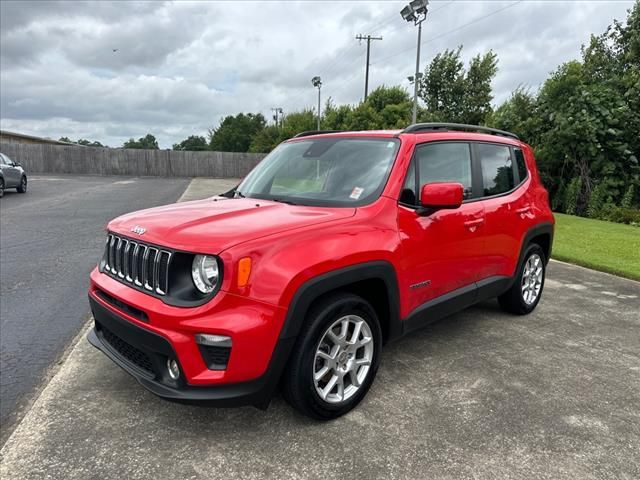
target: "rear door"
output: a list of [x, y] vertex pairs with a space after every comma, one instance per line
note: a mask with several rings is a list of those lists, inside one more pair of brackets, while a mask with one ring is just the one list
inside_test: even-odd
[[530, 181], [522, 150], [504, 144], [478, 143], [474, 146], [475, 158], [479, 165], [482, 181], [482, 202], [484, 206], [486, 223], [485, 228], [486, 242], [485, 259], [482, 263], [480, 273], [481, 279], [498, 276], [513, 276], [515, 271], [523, 237], [530, 226], [532, 217], [530, 196], [527, 188]]
[[[474, 192], [470, 144], [465, 142], [434, 142], [417, 146], [406, 179], [399, 206], [398, 221], [402, 250], [400, 288], [408, 295], [409, 303], [408, 313], [428, 301], [463, 287], [473, 285], [478, 277], [478, 271], [483, 255], [484, 208], [482, 202], [473, 202]], [[420, 186], [433, 182], [459, 182], [465, 187], [465, 201], [458, 209], [437, 211], [427, 216], [418, 216]]]

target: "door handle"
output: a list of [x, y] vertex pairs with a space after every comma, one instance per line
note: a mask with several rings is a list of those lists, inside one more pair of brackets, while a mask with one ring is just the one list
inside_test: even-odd
[[470, 231], [472, 232], [472, 233], [476, 231], [476, 229], [484, 223], [484, 219], [480, 217], [480, 219], [469, 220], [469, 221], [464, 222], [465, 227]]
[[518, 214], [523, 218], [531, 211], [531, 206], [529, 205], [526, 206], [515, 210], [515, 212]]

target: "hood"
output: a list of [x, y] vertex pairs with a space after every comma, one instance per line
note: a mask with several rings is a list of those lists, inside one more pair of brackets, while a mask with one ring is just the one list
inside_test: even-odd
[[[243, 199], [229, 199], [222, 197], [214, 197], [209, 199], [180, 203], [138, 211], [118, 217], [110, 222], [107, 227], [109, 231], [150, 243], [178, 250], [217, 254], [234, 245], [250, 240], [301, 227], [324, 223], [353, 216], [356, 208], [331, 208], [293, 205], [249, 198]], [[131, 231], [135, 226], [145, 229], [141, 236]]]

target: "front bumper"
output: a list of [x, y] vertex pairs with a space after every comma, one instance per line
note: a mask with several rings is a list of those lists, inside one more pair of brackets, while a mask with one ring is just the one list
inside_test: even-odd
[[186, 403], [202, 403], [214, 406], [229, 406], [252, 405], [266, 409], [277, 385], [283, 368], [293, 345], [293, 339], [280, 339], [277, 343], [267, 370], [262, 376], [253, 380], [230, 384], [220, 384], [213, 386], [199, 386], [189, 385], [184, 379], [184, 373], [176, 382], [170, 378], [166, 369], [167, 358], [175, 358], [180, 362], [171, 345], [165, 338], [122, 318], [90, 296], [89, 298], [96, 325], [88, 334], [88, 341], [136, 379], [141, 385], [153, 393], [168, 400]]

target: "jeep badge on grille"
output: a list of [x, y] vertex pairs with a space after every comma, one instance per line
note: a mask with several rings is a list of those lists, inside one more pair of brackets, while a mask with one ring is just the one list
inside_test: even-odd
[[136, 225], [131, 230], [131, 232], [133, 232], [139, 235], [143, 235], [146, 231], [147, 230], [143, 227]]

